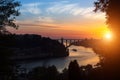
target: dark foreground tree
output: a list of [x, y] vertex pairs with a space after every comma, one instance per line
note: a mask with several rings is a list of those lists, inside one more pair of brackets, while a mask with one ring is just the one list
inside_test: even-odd
[[[1, 38], [0, 40], [2, 40], [3, 36], [4, 36], [3, 34], [9, 33], [6, 28], [8, 26], [13, 27], [17, 29], [18, 26], [15, 24], [15, 18], [17, 15], [18, 17], [20, 13], [19, 12], [18, 8], [20, 5], [20, 3], [14, 0], [0, 0], [0, 38]], [[13, 53], [12, 50], [9, 49], [9, 47], [4, 45], [5, 46], [1, 45], [0, 46], [0, 80], [17, 80], [16, 75], [17, 75], [15, 69], [16, 71], [15, 67], [16, 67], [14, 63], [13, 64], [13, 60], [12, 62], [10, 58], [11, 57]], [[0, 42], [1, 44], [1, 41]]]
[[[119, 59], [120, 53], [120, 0], [97, 0], [97, 2], [95, 2], [95, 7], [96, 7], [95, 11], [101, 11], [106, 13], [107, 25], [108, 23], [109, 27], [114, 34], [114, 41], [111, 43], [110, 44], [112, 45], [108, 46], [104, 47], [103, 56], [104, 54], [103, 58], [104, 56], [104, 64], [102, 66], [104, 71], [105, 77], [106, 79], [115, 80], [119, 80], [120, 78], [119, 74], [120, 72], [120, 57]], [[107, 49], [105, 48], [107, 47]]]
[[0, 47], [0, 80], [17, 80], [16, 75], [17, 75], [16, 72], [16, 68], [15, 70], [16, 67], [14, 62], [12, 61], [11, 61], [10, 57], [11, 57], [13, 53], [12, 52], [10, 49], [4, 47]]
[[8, 31], [6, 29], [7, 26], [13, 27], [17, 29], [18, 27], [19, 26], [15, 24], [15, 18], [17, 15], [18, 17], [20, 13], [18, 8], [20, 5], [20, 3], [14, 0], [0, 0], [0, 33], [8, 33]]
[[28, 73], [28, 80], [59, 80], [58, 77], [59, 73], [56, 68], [55, 66], [50, 66], [48, 67], [37, 67], [33, 69], [33, 70]]
[[69, 80], [80, 80], [81, 78], [79, 65], [76, 60], [72, 61], [71, 61], [69, 65], [68, 72]]
[[120, 12], [120, 8], [119, 10], [120, 6], [119, 3], [120, 5], [120, 0], [97, 0], [99, 1], [95, 2], [95, 7], [96, 7], [95, 11], [99, 11], [99, 10], [106, 13], [107, 22], [109, 26], [109, 28], [113, 31], [116, 36], [116, 37], [120, 37], [120, 33], [119, 35], [120, 31], [119, 33], [120, 29], [120, 26], [119, 28], [120, 22], [119, 23], [120, 19], [120, 14], [119, 16]]

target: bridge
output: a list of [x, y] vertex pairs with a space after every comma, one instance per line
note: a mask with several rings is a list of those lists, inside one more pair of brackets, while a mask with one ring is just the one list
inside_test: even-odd
[[54, 39], [65, 45], [66, 48], [70, 47], [72, 45], [76, 45], [81, 41], [86, 39], [66, 39], [63, 38], [59, 39]]

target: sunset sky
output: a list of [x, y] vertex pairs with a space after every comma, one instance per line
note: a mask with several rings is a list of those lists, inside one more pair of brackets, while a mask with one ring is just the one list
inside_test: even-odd
[[48, 37], [53, 38], [62, 38], [60, 37], [69, 38], [102, 38], [102, 37], [107, 30], [107, 27], [105, 21], [105, 14], [100, 12], [96, 13], [93, 12], [94, 8], [94, 4], [93, 4], [95, 0], [17, 0], [20, 1], [22, 5], [20, 8], [21, 15], [18, 18], [17, 16], [16, 23], [20, 26], [18, 30], [12, 29], [9, 30], [13, 32], [14, 33], [24, 34], [28, 33], [33, 34], [37, 34]]

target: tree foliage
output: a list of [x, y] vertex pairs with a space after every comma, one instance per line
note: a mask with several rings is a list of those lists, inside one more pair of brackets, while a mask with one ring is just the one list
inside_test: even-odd
[[[103, 70], [103, 72], [106, 74], [105, 77], [107, 79], [115, 80], [120, 79], [119, 75], [120, 69], [119, 70], [120, 64], [119, 60], [120, 61], [119, 55], [120, 57], [119, 51], [120, 53], [119, 45], [120, 47], [120, 40], [119, 42], [120, 38], [120, 21], [119, 23], [120, 19], [120, 8], [119, 10], [120, 6], [120, 0], [97, 0], [95, 3], [95, 12], [97, 11], [101, 11], [106, 13], [107, 24], [108, 24], [110, 29], [111, 29], [114, 34], [114, 42], [109, 44], [111, 45], [109, 46], [104, 46], [102, 54], [104, 54], [104, 58], [105, 58], [103, 66], [102, 64]], [[107, 49], [104, 48], [108, 47], [107, 48]]]
[[6, 30], [6, 26], [9, 26], [17, 29], [18, 27], [17, 23], [16, 25], [15, 22], [15, 17], [20, 15], [20, 13], [18, 8], [20, 5], [21, 4], [17, 1], [13, 0], [0, 0], [0, 33], [5, 33], [9, 31]]
[[69, 75], [69, 80], [79, 80], [81, 78], [80, 74], [80, 70], [79, 65], [75, 59], [74, 61], [72, 61], [70, 62], [68, 71]]
[[120, 0], [97, 0], [95, 3], [95, 8], [96, 6], [95, 11], [96, 12], [97, 11], [101, 11], [106, 13], [107, 22], [109, 25], [109, 27], [114, 33], [117, 37], [120, 37], [119, 30], [120, 32], [120, 26], [119, 28], [120, 22], [119, 23], [120, 19], [120, 14], [119, 16], [120, 12], [120, 8], [119, 10], [120, 6]]
[[15, 76], [16, 75], [18, 75], [14, 73], [16, 73], [16, 68], [15, 70], [16, 64], [15, 66], [14, 60], [13, 62], [10, 58], [13, 54], [12, 50], [8, 49], [10, 48], [2, 47], [0, 45], [0, 80], [17, 80]]

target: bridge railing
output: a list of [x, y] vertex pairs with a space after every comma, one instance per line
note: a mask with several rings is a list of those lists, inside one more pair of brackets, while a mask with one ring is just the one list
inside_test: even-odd
[[67, 46], [67, 48], [71, 46], [72, 45], [76, 44], [85, 39], [66, 39], [60, 38], [62, 39], [54, 39], [56, 40], [60, 42], [60, 43], [65, 45], [66, 48]]

